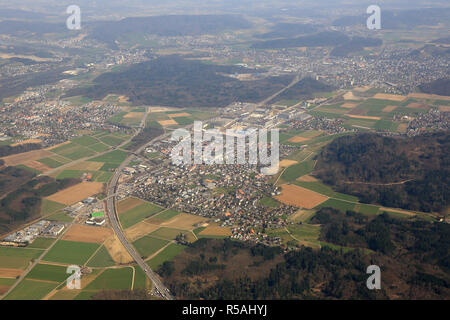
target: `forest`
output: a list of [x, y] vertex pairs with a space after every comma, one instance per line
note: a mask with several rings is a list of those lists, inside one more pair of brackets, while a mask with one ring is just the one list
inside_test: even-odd
[[339, 192], [355, 195], [364, 203], [379, 204], [390, 207], [427, 212], [443, 212], [448, 209], [450, 192], [450, 152], [450, 134], [446, 132], [436, 132], [408, 138], [404, 137], [387, 137], [375, 134], [363, 134], [340, 137], [325, 147], [318, 157], [314, 174]]
[[131, 102], [138, 105], [157, 105], [181, 107], [209, 107], [214, 108], [226, 106], [236, 101], [249, 102], [259, 102], [279, 91], [292, 82], [293, 76], [268, 77], [260, 80], [246, 81], [241, 81], [230, 76], [239, 73], [256, 73], [260, 71], [241, 67], [206, 64], [199, 61], [182, 59], [179, 55], [161, 57], [155, 60], [133, 65], [122, 71], [105, 73], [96, 78], [92, 87], [70, 89], [65, 96], [75, 96], [82, 95], [94, 99], [101, 99], [111, 93], [128, 96]]

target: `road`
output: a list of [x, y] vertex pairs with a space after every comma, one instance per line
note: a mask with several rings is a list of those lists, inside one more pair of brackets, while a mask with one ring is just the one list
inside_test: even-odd
[[[129, 155], [116, 171], [114, 175], [108, 184], [106, 202], [106, 211], [111, 227], [124, 247], [135, 261], [141, 268], [152, 282], [155, 288], [158, 290], [162, 297], [168, 300], [173, 300], [174, 298], [169, 291], [164, 285], [158, 276], [147, 264], [126, 237], [119, 221], [116, 206], [116, 193], [119, 179], [122, 171], [129, 163], [134, 156], [135, 155]], [[149, 145], [160, 139], [166, 138], [169, 134], [169, 132], [150, 141], [134, 152], [134, 154], [139, 154]], [[140, 128], [136, 133], [135, 136], [139, 134], [145, 126], [146, 121], [148, 114], [148, 110], [142, 122]]]
[[[119, 179], [122, 171], [129, 163], [134, 156], [135, 155], [129, 155], [116, 171], [114, 175], [108, 184], [106, 200], [106, 210], [109, 221], [112, 228], [124, 247], [153, 283], [155, 287], [164, 298], [168, 300], [173, 300], [174, 298], [162, 282], [159, 277], [147, 264], [126, 237], [119, 220], [116, 205], [116, 196]], [[260, 105], [264, 105], [286, 90], [298, 83], [301, 77], [296, 76], [292, 82], [286, 87], [258, 104]], [[150, 145], [156, 141], [169, 137], [171, 133], [167, 131], [166, 133], [153, 139], [141, 147], [133, 153], [137, 155], [141, 153], [148, 145]], [[148, 110], [142, 122], [140, 128], [136, 133], [135, 136], [139, 134], [145, 126], [146, 120], [148, 114]], [[192, 127], [192, 124], [184, 127], [186, 129]], [[207, 122], [213, 121], [215, 119], [209, 119]]]

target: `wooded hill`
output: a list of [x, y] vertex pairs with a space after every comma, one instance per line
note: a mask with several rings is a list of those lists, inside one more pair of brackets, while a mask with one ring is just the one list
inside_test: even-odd
[[386, 137], [374, 134], [363, 134], [340, 137], [325, 147], [318, 157], [315, 173], [322, 181], [333, 186], [337, 191], [357, 196], [365, 203], [380, 204], [384, 206], [429, 212], [442, 212], [448, 210], [450, 191], [450, 134], [446, 132], [437, 132], [409, 138], [403, 137]]

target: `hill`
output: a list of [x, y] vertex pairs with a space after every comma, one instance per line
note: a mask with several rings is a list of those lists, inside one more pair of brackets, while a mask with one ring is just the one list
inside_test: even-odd
[[301, 80], [296, 84], [285, 91], [276, 97], [276, 101], [285, 100], [292, 100], [309, 99], [313, 97], [315, 93], [328, 92], [332, 91], [336, 88], [316, 80], [308, 77]]
[[272, 29], [272, 30], [266, 33], [255, 35], [256, 38], [265, 39], [284, 38], [289, 37], [293, 37], [298, 36], [304, 34], [312, 33], [317, 31], [317, 26], [310, 24], [305, 24], [283, 23], [277, 23]]
[[116, 48], [116, 40], [126, 35], [145, 34], [149, 34], [168, 37], [173, 36], [190, 36], [206, 34], [217, 34], [222, 32], [249, 28], [252, 25], [245, 19], [238, 15], [169, 15], [165, 16], [137, 17], [126, 18], [118, 21], [112, 21], [98, 22], [91, 25], [92, 29], [88, 37], [106, 43], [110, 46]]
[[241, 81], [230, 76], [237, 73], [254, 73], [258, 71], [240, 67], [230, 66], [212, 65], [193, 60], [186, 60], [178, 56], [166, 56], [147, 62], [134, 65], [122, 71], [106, 73], [96, 78], [93, 86], [82, 88], [76, 88], [68, 92], [66, 96], [73, 96], [82, 95], [94, 99], [102, 99], [108, 94], [116, 94], [128, 96], [131, 102], [137, 105], [160, 105], [180, 107], [221, 107], [237, 101], [250, 102], [257, 102], [269, 97], [289, 84], [292, 80], [292, 76], [271, 77], [260, 80], [248, 81]]
[[364, 134], [341, 137], [326, 146], [319, 156], [315, 171], [315, 175], [325, 182], [333, 186], [337, 191], [358, 196], [364, 203], [376, 203], [390, 207], [429, 212], [443, 212], [448, 210], [450, 191], [450, 168], [449, 164], [450, 132], [438, 132], [409, 138], [401, 137], [395, 138], [372, 134]]
[[348, 36], [340, 32], [334, 31], [325, 31], [314, 34], [298, 37], [264, 41], [257, 42], [252, 45], [253, 48], [260, 49], [275, 49], [297, 47], [316, 47], [333, 46], [337, 46], [347, 42], [351, 39]]
[[422, 92], [430, 94], [434, 94], [446, 96], [450, 96], [450, 78], [446, 78], [448, 79], [440, 79], [433, 81], [433, 82], [420, 85], [419, 88]]
[[[426, 222], [405, 222], [392, 219], [387, 215], [369, 219], [358, 219], [355, 212], [343, 213], [327, 208], [320, 211], [318, 219], [325, 225], [321, 237], [328, 238], [335, 226], [347, 226], [334, 231], [333, 235], [349, 236], [346, 250], [336, 250], [326, 246], [316, 250], [304, 247], [284, 254], [278, 247], [269, 247], [229, 240], [200, 239], [176, 257], [173, 261], [165, 263], [157, 270], [177, 299], [233, 300], [284, 299], [448, 299], [450, 293], [448, 272], [449, 260], [447, 236], [450, 226], [443, 224], [436, 225]], [[380, 265], [382, 272], [382, 290], [369, 291], [366, 286], [366, 267], [372, 264]], [[358, 247], [359, 238], [352, 239], [349, 235], [362, 233], [362, 248], [374, 248], [371, 254], [366, 254], [361, 250], [352, 250]], [[384, 241], [389, 244], [390, 251], [384, 252]], [[332, 217], [327, 221], [323, 221], [326, 214]]]
[[[425, 8], [421, 9], [403, 10], [394, 11], [383, 10], [382, 15], [382, 29], [392, 29], [411, 28], [421, 26], [436, 26], [442, 23], [448, 23], [450, 16], [450, 8]], [[366, 13], [358, 16], [344, 16], [334, 20], [332, 24], [335, 26], [342, 27], [353, 26], [358, 25], [365, 26], [368, 15]]]

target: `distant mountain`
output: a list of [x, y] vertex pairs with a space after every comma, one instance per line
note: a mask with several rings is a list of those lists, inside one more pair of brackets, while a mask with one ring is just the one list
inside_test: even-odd
[[267, 33], [261, 34], [255, 36], [256, 38], [265, 39], [283, 38], [299, 36], [300, 35], [316, 32], [318, 28], [317, 26], [310, 24], [305, 24], [283, 23], [279, 23], [274, 26], [271, 31]]
[[[438, 25], [441, 23], [447, 23], [450, 19], [450, 8], [426, 8], [424, 9], [419, 9], [399, 11], [382, 11], [381, 18], [381, 23], [382, 29], [389, 29], [410, 28], [423, 25], [428, 26], [433, 26]], [[359, 25], [365, 26], [369, 15], [365, 14], [363, 14], [356, 16], [343, 16], [333, 21], [332, 25], [335, 26], [343, 27]]]
[[251, 27], [251, 23], [239, 15], [170, 15], [166, 16], [136, 17], [127, 18], [117, 21], [96, 22], [91, 25], [92, 30], [88, 38], [94, 39], [106, 43], [112, 47], [116, 46], [115, 41], [124, 35], [137, 34], [151, 34], [161, 36], [184, 36], [208, 34], [217, 34], [229, 30], [233, 30], [246, 29]]
[[252, 45], [253, 48], [260, 49], [276, 49], [298, 47], [318, 47], [337, 46], [347, 42], [351, 39], [348, 36], [340, 32], [332, 31], [324, 31], [312, 35], [308, 35], [294, 38], [290, 38], [257, 42]]
[[382, 45], [383, 41], [380, 39], [375, 38], [354, 37], [350, 41], [346, 43], [336, 47], [331, 51], [330, 55], [338, 57], [345, 57], [353, 53], [358, 52], [363, 50], [367, 47], [377, 47]]
[[69, 91], [66, 96], [83, 95], [95, 99], [101, 99], [111, 93], [119, 94], [128, 96], [133, 103], [141, 105], [162, 105], [184, 107], [224, 107], [235, 101], [252, 102], [259, 102], [269, 97], [289, 84], [292, 80], [293, 76], [272, 77], [260, 80], [248, 81], [241, 81], [230, 76], [237, 73], [255, 73], [255, 70], [234, 66], [224, 66], [207, 64], [193, 60], [186, 60], [178, 56], [166, 56], [155, 60], [134, 65], [122, 71], [106, 73], [96, 78], [93, 85], [85, 88], [76, 88]]
[[420, 85], [419, 88], [422, 92], [430, 94], [434, 94], [446, 96], [450, 96], [450, 78], [445, 78], [447, 79], [439, 79], [434, 81], [430, 83]]
[[450, 48], [437, 45], [427, 44], [421, 48], [414, 50], [410, 53], [411, 56], [422, 57], [441, 57], [450, 56]]
[[276, 98], [277, 101], [284, 100], [293, 100], [308, 99], [312, 98], [315, 93], [328, 92], [333, 91], [335, 88], [329, 85], [323, 83], [314, 79], [308, 77], [303, 79], [296, 84], [279, 95]]

